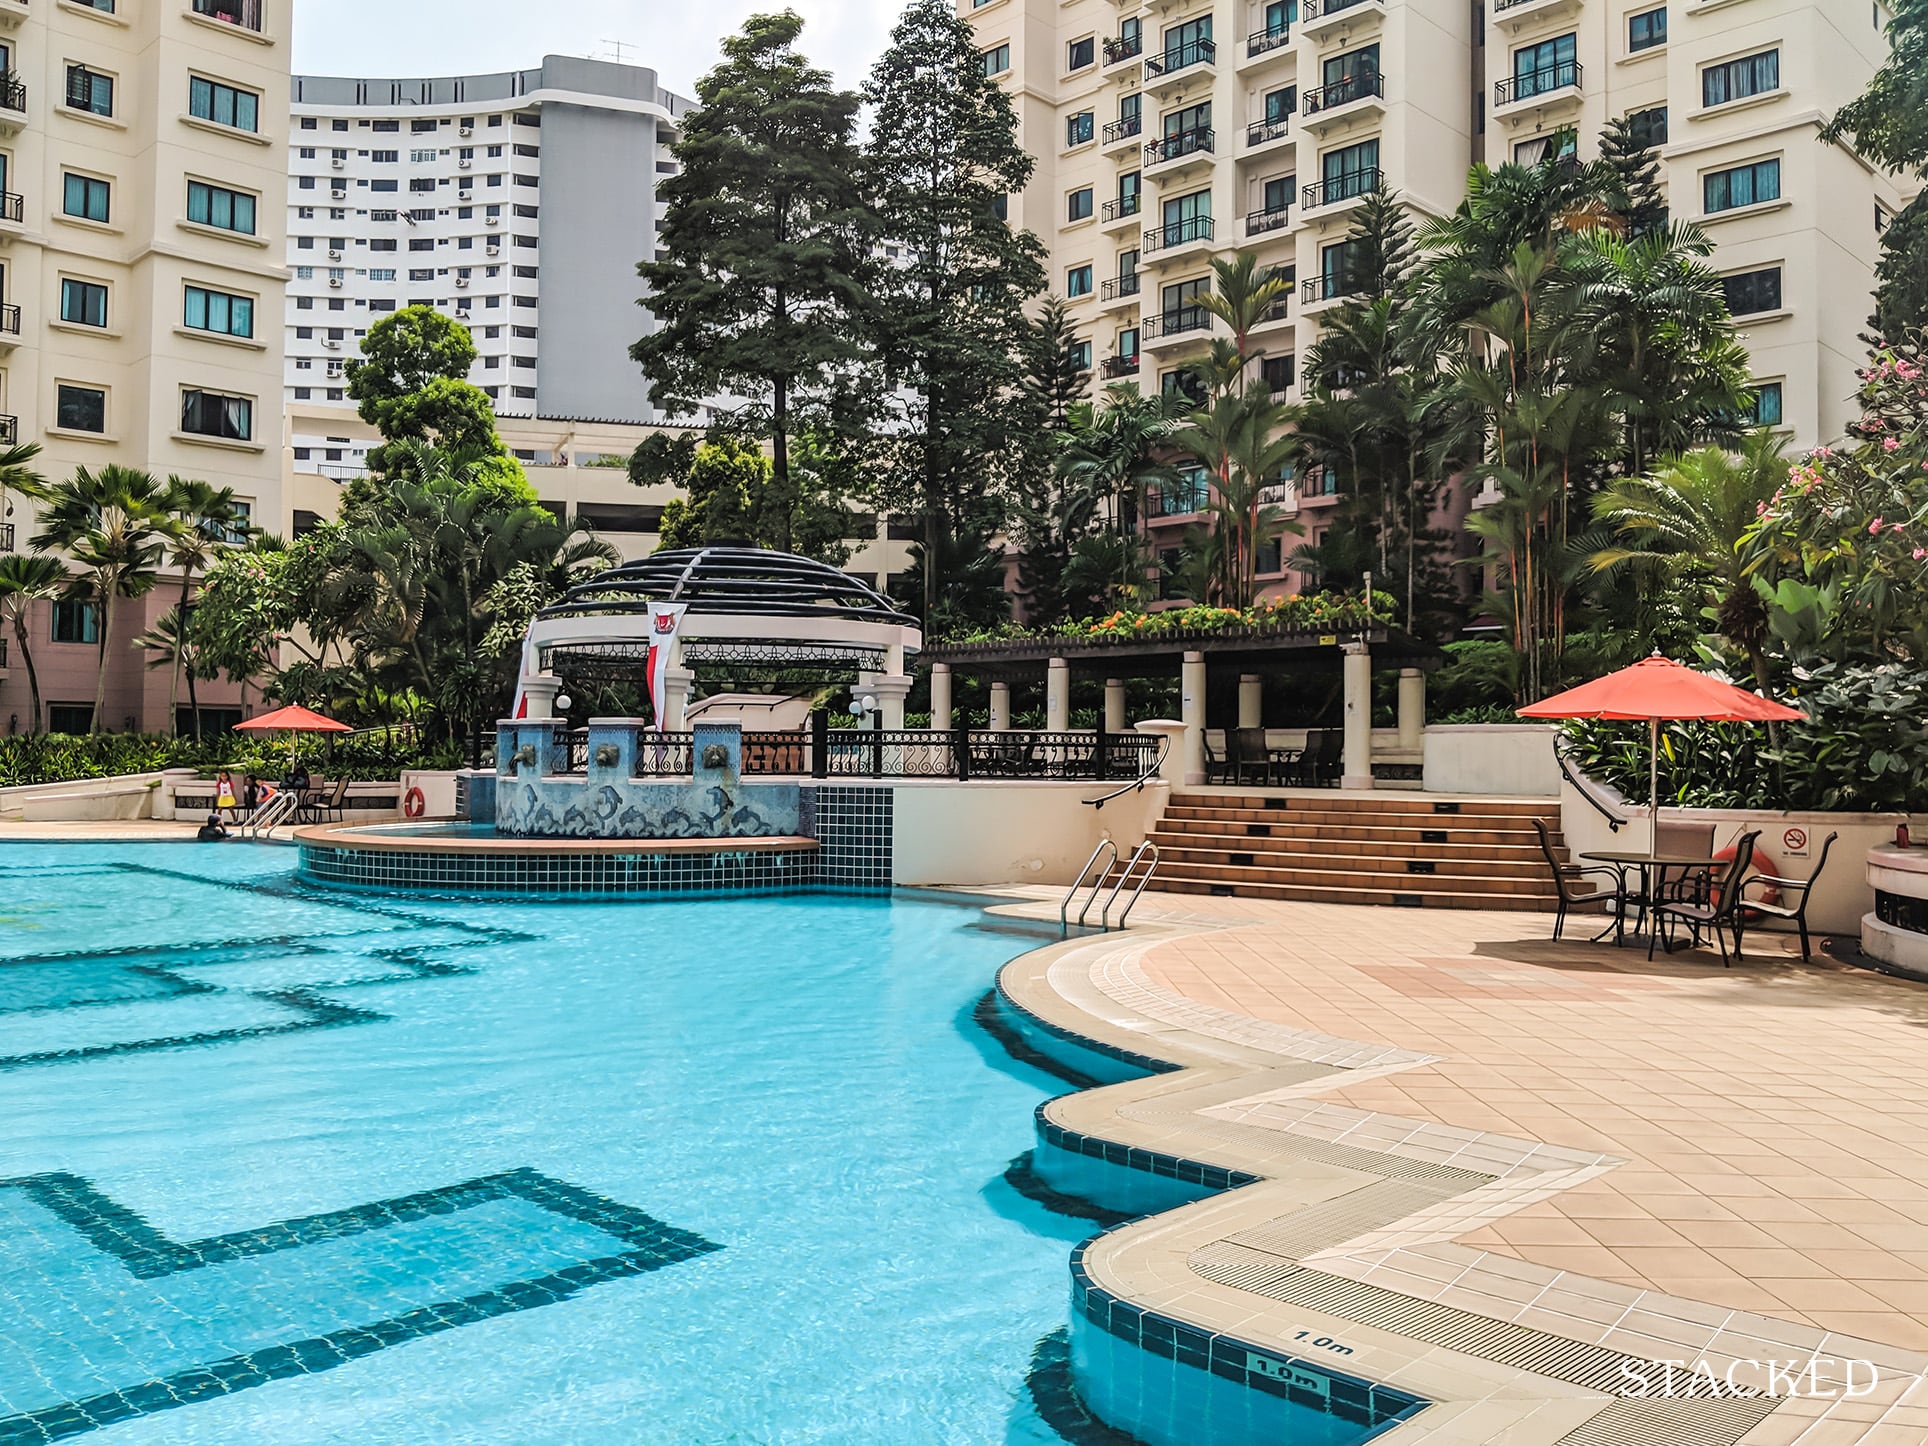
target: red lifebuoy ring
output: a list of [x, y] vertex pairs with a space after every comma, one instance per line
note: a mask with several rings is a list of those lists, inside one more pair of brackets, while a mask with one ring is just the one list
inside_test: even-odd
[[406, 817], [413, 819], [422, 817], [425, 813], [426, 803], [424, 794], [419, 787], [410, 787], [404, 798], [403, 810]]
[[[1757, 846], [1753, 853], [1750, 867], [1752, 872], [1772, 876], [1779, 876], [1780, 872], [1778, 864], [1771, 854]], [[1779, 903], [1779, 890], [1771, 885], [1764, 885], [1756, 901], [1771, 904]], [[1713, 857], [1718, 861], [1731, 863], [1736, 853], [1736, 846], [1730, 845], [1715, 853]], [[1762, 916], [1749, 910], [1749, 917], [1756, 920]]]

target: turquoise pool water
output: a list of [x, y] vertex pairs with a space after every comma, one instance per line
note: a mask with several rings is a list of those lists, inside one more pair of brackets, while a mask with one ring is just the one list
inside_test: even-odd
[[977, 930], [973, 911], [920, 901], [829, 897], [635, 904], [417, 901], [297, 888], [285, 848], [13, 845], [0, 847], [0, 1406], [0, 1443], [71, 1436], [106, 1443], [1047, 1443], [1060, 1439], [1036, 1414], [1025, 1380], [1038, 1341], [1066, 1325], [1068, 1250], [1092, 1228], [1024, 1200], [1001, 1177], [1032, 1141], [1032, 1108], [1063, 1086], [1008, 1059], [970, 1022], [971, 1007], [1022, 941]]

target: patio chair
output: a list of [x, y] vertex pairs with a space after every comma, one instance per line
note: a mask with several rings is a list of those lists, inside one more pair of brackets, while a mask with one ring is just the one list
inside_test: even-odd
[[337, 779], [324, 797], [317, 799], [315, 809], [318, 821], [331, 823], [342, 822], [345, 816], [345, 801], [350, 781], [345, 776]]
[[1341, 774], [1344, 743], [1343, 729], [1318, 729], [1308, 733], [1307, 743], [1298, 762], [1298, 776], [1307, 787], [1336, 786]]
[[1811, 958], [1810, 936], [1805, 916], [1812, 891], [1826, 865], [1832, 844], [1838, 839], [1838, 833], [1831, 832], [1824, 841], [1812, 873], [1804, 880], [1772, 875], [1758, 874], [1742, 882], [1742, 891], [1753, 885], [1763, 885], [1780, 891], [1781, 901], [1772, 903], [1746, 897], [1740, 900], [1741, 908], [1766, 916], [1791, 919], [1799, 930], [1802, 962], [1809, 962]]
[[[1555, 942], [1560, 940], [1569, 910], [1578, 906], [1613, 900], [1624, 904], [1624, 893], [1620, 876], [1613, 870], [1604, 866], [1584, 866], [1560, 862], [1545, 820], [1534, 817], [1532, 821], [1556, 890], [1556, 920], [1552, 937]], [[1613, 888], [1595, 889], [1588, 886], [1588, 875], [1600, 875], [1613, 880]], [[1604, 936], [1614, 926], [1611, 922], [1592, 942]]]
[[1226, 751], [1222, 753], [1212, 744], [1212, 735], [1208, 729], [1203, 734], [1203, 744], [1208, 782], [1215, 784], [1228, 784], [1233, 782], [1236, 766], [1234, 751], [1235, 745], [1234, 736], [1228, 732], [1225, 737]]
[[1253, 774], [1263, 786], [1273, 786], [1278, 780], [1278, 770], [1263, 728], [1240, 728], [1233, 732], [1228, 732], [1228, 750], [1234, 781], [1243, 784]]
[[[1654, 852], [1659, 853], [1675, 853], [1711, 857], [1714, 851], [1715, 825], [1663, 821], [1654, 829]], [[1712, 870], [1674, 867], [1656, 870], [1654, 888], [1656, 899], [1705, 904], [1712, 893]], [[1644, 911], [1652, 901], [1640, 899], [1640, 907]]]
[[[1748, 830], [1736, 839], [1734, 858], [1714, 884], [1710, 898], [1705, 902], [1656, 900], [1653, 906], [1653, 922], [1649, 934], [1648, 958], [1652, 958], [1656, 941], [1666, 932], [1671, 919], [1691, 926], [1697, 941], [1702, 928], [1710, 929], [1720, 950], [1724, 969], [1731, 966], [1726, 941], [1726, 932], [1731, 929], [1734, 935], [1733, 959], [1741, 959], [1745, 922], [1739, 910], [1745, 873], [1751, 862], [1759, 830]], [[1672, 952], [1672, 940], [1669, 936], [1666, 941], [1667, 952]]]

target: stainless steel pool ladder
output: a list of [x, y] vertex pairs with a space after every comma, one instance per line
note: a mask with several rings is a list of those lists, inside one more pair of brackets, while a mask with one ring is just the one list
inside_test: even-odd
[[1145, 861], [1144, 869], [1126, 900], [1115, 926], [1122, 929], [1132, 909], [1150, 882], [1160, 863], [1160, 853], [1158, 845], [1148, 838], [1140, 844], [1129, 859], [1101, 910], [1101, 927], [1107, 931], [1114, 927], [1109, 918], [1111, 908], [1130, 881], [1141, 860]]
[[[1117, 850], [1114, 842], [1107, 838], [1100, 840], [1064, 897], [1060, 911], [1061, 937], [1068, 936], [1069, 925], [1068, 912], [1080, 890], [1090, 881], [1090, 892], [1075, 921], [1082, 928], [1087, 915], [1110, 871], [1117, 863]], [[1092, 877], [1093, 867], [1097, 868], [1096, 877]], [[1099, 868], [1100, 858], [1105, 858], [1104, 864]]]
[[258, 839], [289, 819], [300, 805], [300, 795], [293, 791], [280, 791], [259, 806], [243, 825], [243, 832], [249, 839]]
[[[1108, 932], [1112, 927], [1123, 928], [1131, 910], [1151, 880], [1160, 862], [1159, 848], [1148, 838], [1138, 846], [1117, 876], [1100, 912], [1100, 928]], [[1089, 891], [1074, 922], [1084, 928], [1089, 912], [1119, 861], [1115, 842], [1106, 838], [1096, 847], [1065, 896], [1060, 909], [1061, 936], [1069, 935], [1069, 911], [1079, 892], [1089, 886]], [[1129, 895], [1115, 925], [1109, 919], [1110, 912], [1142, 863], [1144, 867]]]

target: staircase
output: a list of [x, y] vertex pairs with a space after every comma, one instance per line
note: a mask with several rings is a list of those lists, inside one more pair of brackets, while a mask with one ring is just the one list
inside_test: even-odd
[[[1313, 902], [1417, 907], [1552, 911], [1556, 896], [1530, 820], [1537, 816], [1557, 825], [1558, 801], [1372, 795], [1305, 790], [1246, 795], [1233, 792], [1177, 793], [1151, 836], [1163, 860], [1157, 887], [1163, 891]], [[1563, 862], [1568, 858], [1555, 827], [1556, 852]]]

